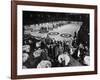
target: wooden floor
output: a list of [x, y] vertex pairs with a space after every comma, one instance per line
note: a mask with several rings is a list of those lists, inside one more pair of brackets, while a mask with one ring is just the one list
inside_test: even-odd
[[70, 55], [70, 62], [69, 66], [82, 66], [82, 65], [79, 61], [75, 59]]

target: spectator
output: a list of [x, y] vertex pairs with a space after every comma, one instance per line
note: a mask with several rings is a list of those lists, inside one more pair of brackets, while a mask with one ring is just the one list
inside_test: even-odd
[[30, 56], [26, 53], [23, 53], [22, 56], [22, 62], [25, 63], [29, 57]]
[[70, 61], [70, 58], [67, 52], [63, 52], [65, 53], [59, 55], [58, 58], [58, 60], [62, 67], [63, 66], [67, 66]]

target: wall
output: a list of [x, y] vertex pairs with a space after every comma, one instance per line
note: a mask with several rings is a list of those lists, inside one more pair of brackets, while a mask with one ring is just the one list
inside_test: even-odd
[[[11, 68], [11, 50], [10, 46], [11, 42], [10, 39], [11, 41], [11, 4], [10, 0], [0, 0], [0, 80], [10, 80], [10, 72], [11, 74], [10, 70], [11, 72], [10, 66]], [[100, 80], [100, 69], [98, 69], [98, 75], [89, 75], [79, 76], [75, 76], [59, 77], [48, 78], [30, 79], [33, 80]], [[98, 17], [100, 17], [100, 4], [99, 6], [100, 1], [98, 0], [29, 0], [32, 1], [36, 1], [51, 2], [63, 3], [67, 3], [82, 4], [97, 5], [98, 5], [98, 15], [99, 13]], [[100, 62], [99, 64], [100, 59], [98, 56], [98, 67], [100, 67]], [[100, 30], [98, 26], [98, 35], [100, 32], [99, 30]], [[100, 38], [98, 38], [98, 41], [100, 40]], [[100, 48], [100, 46], [98, 45], [98, 48]], [[100, 26], [100, 24], [97, 25]], [[100, 54], [97, 55], [100, 56]], [[97, 43], [99, 44], [100, 42]], [[100, 49], [99, 51], [98, 54], [100, 51]]]

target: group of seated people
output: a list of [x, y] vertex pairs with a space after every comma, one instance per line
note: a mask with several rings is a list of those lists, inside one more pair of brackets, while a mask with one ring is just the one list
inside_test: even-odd
[[83, 44], [80, 43], [77, 47], [75, 47], [76, 43], [74, 38], [73, 41], [73, 43], [71, 44], [67, 41], [55, 41], [57, 40], [50, 38], [47, 34], [47, 37], [45, 38], [38, 39], [33, 36], [29, 35], [28, 34], [28, 38], [25, 38], [23, 41], [23, 46], [22, 51], [23, 49], [22, 57], [22, 61], [23, 67], [21, 68], [42, 68], [57, 67], [61, 67], [70, 66], [71, 59], [70, 56], [71, 56], [77, 60], [83, 65], [89, 65], [89, 52], [88, 47], [83, 45]]

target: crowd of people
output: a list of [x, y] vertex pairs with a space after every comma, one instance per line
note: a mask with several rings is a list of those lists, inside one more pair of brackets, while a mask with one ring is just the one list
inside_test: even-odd
[[45, 38], [38, 38], [34, 36], [29, 35], [25, 35], [23, 41], [23, 52], [22, 56], [23, 68], [42, 68], [55, 67], [59, 67], [72, 66], [69, 64], [73, 64], [71, 63], [71, 59], [70, 57], [71, 55], [74, 59], [79, 61], [81, 65], [89, 65], [89, 50], [88, 46], [78, 42], [77, 39], [77, 35], [75, 31], [75, 34], [74, 34], [72, 43], [68, 43], [70, 42], [65, 40], [61, 41], [57, 41], [54, 39], [50, 38], [48, 34], [47, 33], [47, 37]]

